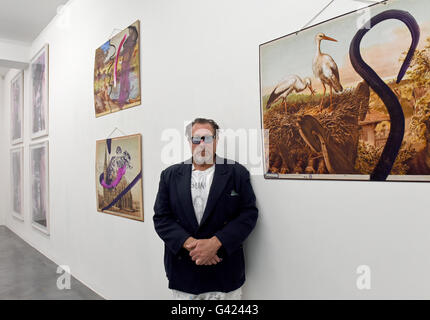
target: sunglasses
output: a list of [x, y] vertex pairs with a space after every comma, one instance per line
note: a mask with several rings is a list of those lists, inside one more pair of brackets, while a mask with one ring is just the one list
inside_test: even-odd
[[191, 142], [196, 145], [199, 145], [201, 142], [202, 141], [207, 144], [209, 144], [213, 142], [215, 138], [215, 136], [195, 136], [191, 137]]

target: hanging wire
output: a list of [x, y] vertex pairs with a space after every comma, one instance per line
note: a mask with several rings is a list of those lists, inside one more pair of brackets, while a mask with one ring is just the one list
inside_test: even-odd
[[370, 4], [387, 4], [385, 3], [389, 0], [382, 0], [378, 1], [372, 0], [351, 0], [353, 1], [365, 3]]
[[124, 136], [128, 135], [125, 133], [117, 127], [116, 126], [112, 132], [111, 132], [107, 138], [107, 139], [111, 138], [112, 135], [117, 131], [118, 131]]
[[[296, 33], [296, 35], [300, 32], [306, 28], [320, 16], [335, 0], [332, 0], [326, 5], [307, 23], [299, 30]], [[352, 0], [355, 1], [364, 3], [379, 4], [386, 4], [388, 0], [377, 1], [373, 0]]]
[[336, 0], [332, 0], [321, 10], [307, 23], [299, 30], [296, 33], [296, 35], [301, 31], [307, 27], [319, 16]]

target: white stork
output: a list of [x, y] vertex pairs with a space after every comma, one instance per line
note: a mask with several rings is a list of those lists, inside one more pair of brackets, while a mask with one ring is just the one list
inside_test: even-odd
[[327, 54], [321, 53], [321, 41], [324, 40], [334, 41], [337, 42], [337, 40], [329, 37], [322, 33], [318, 33], [315, 38], [315, 41], [317, 45], [317, 51], [315, 57], [313, 61], [313, 70], [315, 77], [320, 79], [324, 90], [322, 99], [320, 105], [320, 110], [322, 110], [323, 103], [326, 92], [326, 85], [330, 86], [330, 106], [329, 110], [332, 111], [332, 100], [333, 92], [332, 94], [333, 87], [336, 92], [342, 92], [343, 88], [340, 82], [338, 67], [337, 65], [331, 56]]
[[290, 75], [284, 80], [278, 84], [272, 92], [270, 96], [266, 105], [266, 108], [269, 109], [274, 103], [280, 99], [283, 99], [284, 108], [285, 112], [287, 111], [286, 100], [288, 95], [294, 91], [297, 93], [304, 91], [308, 87], [312, 95], [314, 95], [314, 91], [312, 85], [311, 79], [307, 77], [302, 80], [299, 76], [295, 75]]

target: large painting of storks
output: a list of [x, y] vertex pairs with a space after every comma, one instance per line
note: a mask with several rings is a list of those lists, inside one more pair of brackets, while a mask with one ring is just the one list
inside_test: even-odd
[[430, 3], [425, 0], [392, 0], [381, 4], [376, 4], [298, 31], [260, 45], [260, 103], [265, 155], [264, 174], [267, 179], [298, 179], [388, 181], [430, 181]]

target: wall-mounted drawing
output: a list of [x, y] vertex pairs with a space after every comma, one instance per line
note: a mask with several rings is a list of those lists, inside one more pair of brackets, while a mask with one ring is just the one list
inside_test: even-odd
[[140, 73], [140, 20], [136, 22], [106, 42], [96, 50], [95, 56], [94, 75], [94, 95], [95, 113], [97, 117], [127, 109], [141, 104]]
[[15, 145], [23, 142], [23, 117], [24, 83], [24, 72], [22, 71], [15, 76], [11, 82], [11, 93], [10, 97], [11, 107], [11, 144]]
[[23, 147], [12, 148], [10, 153], [11, 165], [11, 193], [12, 215], [20, 220], [24, 220], [23, 191]]
[[30, 178], [31, 198], [31, 202], [30, 206], [31, 210], [32, 224], [35, 228], [49, 235], [50, 231], [49, 210], [49, 142], [47, 141], [31, 144], [29, 148], [30, 162]]
[[31, 138], [34, 139], [48, 135], [49, 125], [49, 46], [47, 43], [34, 57], [31, 61], [30, 66], [30, 95], [31, 101], [30, 105], [31, 113], [31, 122], [30, 126], [31, 130]]
[[98, 211], [140, 221], [144, 220], [143, 206], [142, 161], [142, 136], [139, 134], [97, 141], [96, 146], [96, 179], [97, 207]]

